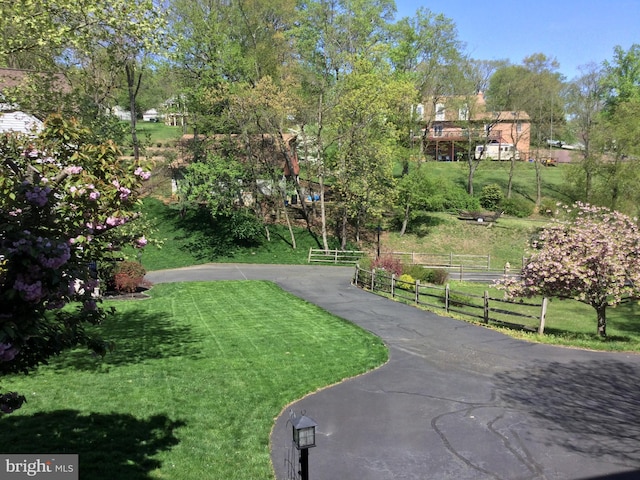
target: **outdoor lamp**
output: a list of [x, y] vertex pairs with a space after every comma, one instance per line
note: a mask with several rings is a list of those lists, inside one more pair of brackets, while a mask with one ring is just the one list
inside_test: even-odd
[[317, 423], [312, 419], [303, 414], [301, 416], [292, 420], [293, 440], [295, 445], [298, 450], [315, 447], [315, 430]]
[[296, 417], [291, 411], [292, 416], [291, 421], [292, 425], [293, 441], [300, 454], [299, 461], [300, 465], [300, 469], [298, 473], [300, 476], [300, 480], [309, 480], [308, 448], [315, 447], [315, 431], [317, 424], [314, 420], [302, 413], [300, 417]]

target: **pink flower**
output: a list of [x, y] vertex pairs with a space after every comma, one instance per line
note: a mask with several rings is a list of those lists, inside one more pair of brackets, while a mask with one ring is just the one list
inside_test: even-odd
[[145, 237], [144, 234], [143, 236], [137, 239], [136, 242], [136, 246], [140, 248], [144, 247], [147, 245], [148, 241]]

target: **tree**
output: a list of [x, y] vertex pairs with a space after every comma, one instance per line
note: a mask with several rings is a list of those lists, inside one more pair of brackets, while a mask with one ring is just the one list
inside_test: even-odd
[[[124, 237], [118, 234], [118, 228], [134, 219], [138, 187], [150, 174], [139, 165], [119, 160], [120, 153], [113, 143], [93, 144], [85, 140], [92, 137], [89, 131], [77, 124], [57, 117], [47, 119], [43, 132], [36, 138], [11, 135], [0, 137], [0, 320], [0, 374], [27, 372], [68, 348], [83, 345], [102, 355], [110, 348], [110, 344], [86, 331], [84, 326], [99, 324], [112, 310], [103, 308], [93, 292], [98, 282], [96, 269], [109, 262], [125, 242], [133, 241], [141, 246], [147, 242], [145, 237], [131, 234]], [[14, 394], [0, 397], [0, 410], [6, 412], [20, 406]]]
[[594, 178], [597, 174], [602, 157], [601, 153], [597, 147], [597, 140], [601, 136], [602, 118], [601, 114], [604, 106], [604, 88], [602, 80], [602, 71], [596, 64], [592, 64], [582, 67], [580, 77], [570, 82], [566, 89], [567, 111], [571, 118], [570, 126], [578, 140], [582, 143], [582, 148], [576, 156], [580, 156], [580, 162], [572, 167], [572, 176], [573, 182], [579, 189], [580, 200], [587, 202], [593, 202]]
[[406, 95], [410, 95], [412, 85], [405, 82], [392, 80], [391, 76], [382, 69], [378, 69], [365, 59], [354, 64], [354, 71], [345, 76], [339, 87], [340, 91], [335, 109], [334, 128], [338, 140], [334, 157], [328, 168], [334, 178], [334, 188], [338, 201], [340, 212], [339, 229], [342, 247], [346, 249], [348, 221], [355, 221], [356, 242], [360, 240], [359, 233], [364, 222], [368, 217], [378, 218], [393, 198], [395, 190], [393, 175], [393, 165], [392, 148], [398, 137], [398, 129], [390, 122], [396, 103]]
[[532, 244], [533, 250], [531, 256], [522, 271], [521, 280], [507, 279], [499, 283], [509, 297], [527, 297], [542, 295], [549, 297], [570, 298], [592, 306], [597, 312], [597, 334], [606, 337], [606, 310], [608, 306], [616, 306], [627, 296], [637, 297], [640, 293], [640, 234], [635, 220], [619, 212], [578, 202], [570, 207], [563, 207], [565, 218], [560, 218], [545, 228]]
[[405, 234], [409, 222], [415, 212], [428, 206], [432, 197], [436, 196], [442, 187], [441, 183], [430, 174], [426, 164], [418, 164], [418, 166], [410, 171], [399, 180], [398, 189], [398, 193], [400, 204], [403, 208], [402, 221], [402, 225], [399, 234], [401, 236]]
[[[540, 206], [541, 198], [542, 171], [540, 160], [541, 151], [546, 145], [546, 141], [562, 130], [565, 122], [564, 104], [560, 96], [562, 85], [562, 76], [557, 71], [559, 65], [557, 61], [540, 53], [536, 53], [525, 58], [522, 65], [511, 65], [497, 70], [491, 78], [487, 96], [488, 104], [493, 110], [525, 112], [530, 121], [531, 131], [526, 133], [530, 135], [532, 145], [537, 152], [534, 163], [537, 186], [536, 206]], [[511, 196], [513, 178], [515, 170], [515, 160], [512, 160], [507, 191], [507, 199]], [[516, 131], [510, 136], [515, 137], [521, 136], [525, 133]]]

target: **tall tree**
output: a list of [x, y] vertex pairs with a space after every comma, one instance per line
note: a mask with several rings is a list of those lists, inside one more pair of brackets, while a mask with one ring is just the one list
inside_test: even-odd
[[602, 153], [598, 146], [598, 139], [601, 138], [602, 118], [601, 114], [604, 107], [604, 94], [605, 90], [602, 79], [603, 75], [602, 70], [597, 64], [581, 67], [581, 76], [569, 83], [566, 90], [567, 112], [571, 117], [570, 126], [575, 136], [582, 145], [581, 149], [573, 155], [579, 158], [579, 162], [573, 165], [570, 177], [573, 184], [577, 189], [578, 198], [586, 202], [593, 202], [594, 182], [602, 160]]

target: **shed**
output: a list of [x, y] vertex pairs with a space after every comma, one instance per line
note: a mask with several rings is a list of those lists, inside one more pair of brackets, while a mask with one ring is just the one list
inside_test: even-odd
[[43, 128], [43, 122], [34, 116], [21, 111], [7, 111], [3, 112], [0, 112], [0, 133], [15, 132], [28, 134], [39, 133]]

